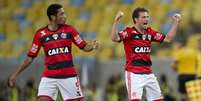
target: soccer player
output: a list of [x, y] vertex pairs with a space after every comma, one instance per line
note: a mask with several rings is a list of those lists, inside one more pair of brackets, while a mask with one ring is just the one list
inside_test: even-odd
[[172, 18], [174, 22], [171, 28], [167, 34], [168, 35], [165, 35], [152, 29], [152, 28], [148, 26], [149, 18], [149, 14], [147, 9], [143, 8], [136, 8], [133, 12], [132, 17], [134, 24], [132, 27], [127, 27], [122, 31], [118, 32], [117, 26], [123, 16], [123, 12], [119, 11], [116, 16], [114, 20], [114, 23], [112, 27], [111, 35], [111, 39], [115, 42], [123, 42], [125, 52], [126, 56], [125, 72], [125, 76], [128, 95], [129, 97], [129, 101], [139, 101], [142, 99], [143, 89], [147, 90], [146, 91], [146, 96], [148, 101], [161, 101], [162, 97], [160, 88], [156, 78], [152, 71], [151, 67], [152, 63], [150, 59], [151, 47], [151, 42], [164, 42], [162, 41], [170, 42], [173, 38], [175, 35], [178, 28], [179, 23], [181, 20], [181, 16], [177, 14], [177, 15], [173, 16]]
[[80, 82], [74, 65], [73, 62], [73, 58], [71, 52], [72, 43], [73, 43], [77, 46], [84, 51], [88, 52], [93, 50], [98, 47], [98, 43], [95, 41], [88, 43], [83, 40], [80, 36], [76, 29], [73, 26], [65, 24], [66, 20], [66, 16], [63, 9], [62, 5], [58, 4], [51, 4], [47, 9], [47, 15], [49, 19], [49, 24], [45, 27], [38, 30], [35, 35], [33, 41], [32, 46], [29, 51], [26, 59], [22, 64], [10, 77], [8, 82], [10, 86], [14, 86], [16, 79], [22, 71], [23, 71], [32, 63], [34, 59], [38, 54], [39, 51], [41, 47], [43, 47], [45, 54], [45, 69], [39, 85], [38, 94], [38, 100], [41, 101], [55, 101], [59, 90], [61, 94], [64, 101], [79, 101], [83, 98], [83, 94], [80, 86]]

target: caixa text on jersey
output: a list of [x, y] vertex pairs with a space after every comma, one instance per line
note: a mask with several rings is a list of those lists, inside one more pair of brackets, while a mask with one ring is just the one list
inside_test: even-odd
[[133, 47], [133, 52], [136, 53], [150, 53], [151, 52], [151, 48], [149, 47]]
[[65, 46], [65, 47], [54, 48], [47, 51], [48, 56], [50, 56], [58, 54], [69, 53], [69, 51], [68, 47]]

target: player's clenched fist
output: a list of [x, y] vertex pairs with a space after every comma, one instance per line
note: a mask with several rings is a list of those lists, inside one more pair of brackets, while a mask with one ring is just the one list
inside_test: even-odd
[[92, 42], [93, 49], [97, 49], [99, 45], [99, 43], [95, 40], [93, 41]]
[[174, 21], [179, 22], [181, 21], [181, 14], [177, 13], [173, 15], [172, 18]]
[[125, 14], [121, 11], [118, 11], [117, 15], [116, 13], [115, 21], [119, 21], [123, 16]]

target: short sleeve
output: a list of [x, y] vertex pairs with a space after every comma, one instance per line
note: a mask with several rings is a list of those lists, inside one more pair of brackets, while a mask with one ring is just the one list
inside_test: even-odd
[[32, 57], [37, 57], [38, 54], [41, 47], [40, 36], [40, 32], [37, 32], [34, 37], [31, 48], [29, 50], [27, 54], [27, 56]]
[[149, 31], [152, 35], [152, 41], [157, 42], [163, 42], [166, 36], [166, 35], [163, 34], [163, 33], [152, 30], [154, 29], [149, 29]]
[[86, 45], [87, 44], [85, 40], [81, 37], [77, 31], [77, 30], [72, 27], [72, 37], [73, 35], [72, 39], [74, 44], [81, 49], [83, 49]]
[[119, 38], [120, 36], [120, 41], [124, 41], [125, 40], [129, 37], [129, 32], [128, 34], [129, 28], [125, 28], [125, 29], [119, 32], [118, 31]]

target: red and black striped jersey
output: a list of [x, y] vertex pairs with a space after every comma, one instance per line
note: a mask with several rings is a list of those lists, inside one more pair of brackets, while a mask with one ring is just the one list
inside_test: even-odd
[[[123, 41], [125, 53], [126, 55], [126, 60], [125, 69], [128, 71], [136, 73], [142, 73], [140, 74], [147, 73], [151, 73], [152, 71], [151, 67], [152, 63], [150, 58], [151, 48], [151, 42], [155, 41], [156, 42], [161, 42], [165, 39], [165, 35], [159, 32], [155, 31], [151, 28], [150, 27], [145, 30], [144, 33], [141, 33], [137, 31], [134, 27], [128, 27], [118, 33], [119, 37], [120, 36], [121, 41]], [[128, 35], [126, 38], [125, 35]]]
[[47, 26], [38, 30], [35, 35], [33, 41], [32, 46], [29, 51], [27, 55], [30, 57], [36, 57], [41, 47], [43, 47], [43, 48], [45, 55], [45, 68], [43, 74], [43, 76], [48, 77], [59, 78], [63, 78], [71, 76], [76, 76], [77, 74], [76, 70], [73, 64], [73, 57], [71, 53], [71, 51], [72, 43], [73, 43], [81, 49], [85, 47], [86, 43], [79, 35], [79, 34], [76, 30], [76, 29], [69, 25], [61, 25], [58, 29], [57, 31], [50, 31]]

